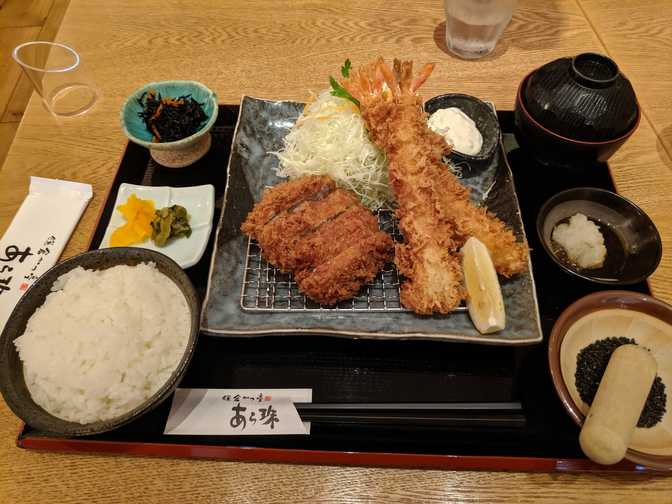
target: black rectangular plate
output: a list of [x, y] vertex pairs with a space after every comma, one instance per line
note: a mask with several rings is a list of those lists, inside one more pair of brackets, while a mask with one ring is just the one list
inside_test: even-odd
[[[562, 310], [579, 297], [602, 289], [565, 274], [547, 257], [538, 241], [535, 228], [536, 214], [543, 201], [560, 190], [583, 185], [614, 189], [607, 164], [599, 164], [574, 175], [537, 164], [514, 142], [512, 112], [498, 112], [530, 246], [545, 342], [532, 347], [492, 347], [444, 342], [352, 340], [322, 336], [308, 337], [217, 338], [201, 334], [193, 361], [181, 385], [185, 387], [229, 388], [313, 388], [313, 402], [325, 405], [323, 410], [304, 408], [301, 417], [313, 422], [310, 436], [265, 437], [166, 436], [162, 434], [170, 406], [170, 399], [152, 412], [115, 431], [86, 438], [90, 440], [152, 443], [217, 445], [348, 451], [560, 458], [584, 458], [578, 444], [578, 430], [564, 410], [555, 393], [548, 368], [546, 341], [552, 326]], [[150, 185], [186, 186], [213, 183], [216, 189], [215, 224], [219, 219], [229, 150], [238, 112], [238, 106], [221, 105], [218, 121], [213, 131], [214, 146], [208, 155], [189, 169], [169, 170], [156, 166], [145, 149], [129, 142], [93, 240], [92, 250], [98, 247], [113, 208], [116, 191], [122, 182]], [[214, 232], [201, 262], [186, 271], [202, 296], [205, 292]], [[411, 408], [407, 404], [430, 403], [446, 406], [460, 402], [485, 403], [485, 409], [458, 408], [431, 413]], [[25, 439], [48, 437], [26, 425], [19, 437]], [[370, 404], [389, 403], [383, 410], [371, 412]], [[649, 292], [646, 283], [628, 287], [639, 292]], [[507, 410], [500, 403], [514, 403]]]

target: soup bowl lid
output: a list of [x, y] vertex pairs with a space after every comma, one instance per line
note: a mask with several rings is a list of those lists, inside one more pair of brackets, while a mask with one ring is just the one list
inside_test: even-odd
[[534, 120], [544, 127], [561, 136], [580, 141], [597, 142], [609, 141], [624, 135], [636, 125], [639, 108], [634, 90], [629, 80], [622, 74], [614, 61], [603, 55], [592, 53], [583, 53], [576, 56], [557, 59], [544, 65], [531, 73], [527, 80], [522, 96], [525, 107]]

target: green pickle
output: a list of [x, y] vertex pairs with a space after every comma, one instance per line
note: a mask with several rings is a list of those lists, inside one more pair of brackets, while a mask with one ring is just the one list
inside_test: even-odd
[[187, 238], [190, 237], [192, 231], [189, 222], [190, 217], [185, 208], [179, 205], [173, 205], [173, 206], [161, 208], [155, 212], [155, 216], [152, 222], [152, 239], [157, 246], [162, 247], [172, 238], [178, 238], [183, 236]]

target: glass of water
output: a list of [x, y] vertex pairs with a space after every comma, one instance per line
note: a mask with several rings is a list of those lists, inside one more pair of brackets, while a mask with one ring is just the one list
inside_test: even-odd
[[473, 59], [482, 57], [493, 51], [497, 42], [511, 19], [516, 6], [516, 0], [444, 0], [446, 16], [446, 43], [451, 52], [462, 58]]
[[74, 117], [85, 113], [93, 107], [99, 97], [99, 93], [82, 71], [80, 57], [75, 50], [64, 44], [42, 41], [34, 41], [22, 44], [16, 47], [13, 52], [13, 57], [22, 68], [50, 113], [57, 117]]

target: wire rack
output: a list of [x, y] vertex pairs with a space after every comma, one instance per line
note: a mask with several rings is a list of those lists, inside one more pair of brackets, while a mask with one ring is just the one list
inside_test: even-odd
[[[241, 308], [247, 311], [270, 312], [322, 312], [326, 311], [369, 312], [404, 312], [409, 311], [402, 306], [400, 300], [400, 290], [401, 276], [393, 263], [386, 264], [371, 283], [366, 284], [355, 297], [332, 306], [324, 306], [309, 299], [301, 293], [291, 274], [282, 272], [265, 260], [261, 249], [255, 240], [248, 239], [244, 277], [241, 292]], [[396, 243], [403, 240], [399, 232], [393, 210], [383, 209], [377, 212], [379, 227], [392, 236]]]

